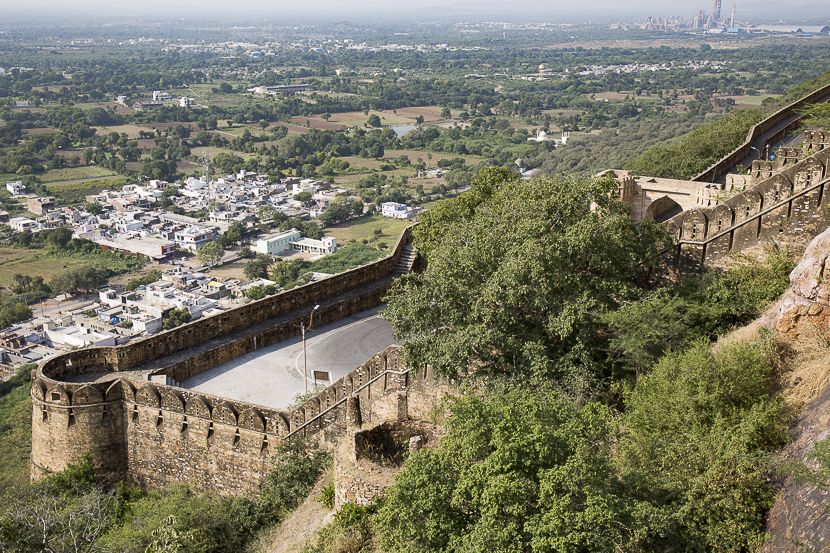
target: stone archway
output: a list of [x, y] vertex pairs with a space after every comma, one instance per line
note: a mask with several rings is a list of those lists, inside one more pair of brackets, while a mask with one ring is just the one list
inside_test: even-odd
[[680, 205], [668, 196], [662, 196], [649, 204], [645, 212], [643, 219], [653, 219], [659, 222], [663, 222], [683, 212], [683, 209]]

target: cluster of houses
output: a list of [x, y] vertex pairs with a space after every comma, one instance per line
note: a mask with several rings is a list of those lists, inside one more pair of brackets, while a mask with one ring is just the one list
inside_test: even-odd
[[[28, 194], [22, 182], [6, 183], [8, 192], [25, 200], [28, 211], [38, 217], [13, 217], [8, 222], [13, 232], [36, 231], [63, 226], [71, 227], [73, 238], [87, 238], [105, 249], [152, 259], [161, 263], [173, 261], [185, 250], [194, 252], [226, 231], [237, 221], [247, 226], [257, 223], [264, 207], [292, 218], [309, 219], [319, 216], [334, 199], [348, 196], [348, 191], [313, 179], [285, 178], [270, 184], [268, 177], [241, 171], [237, 174], [208, 181], [192, 178], [176, 183], [154, 180], [87, 196], [84, 206], [59, 206], [55, 198]], [[244, 300], [249, 287], [275, 285], [266, 279], [245, 282], [229, 279], [225, 281], [197, 272], [191, 272], [179, 266], [165, 272], [161, 280], [131, 291], [108, 288], [99, 292], [98, 300], [51, 318], [37, 317], [5, 329], [0, 335], [0, 369], [37, 361], [71, 348], [122, 344], [137, 335], [147, 335], [161, 331], [169, 312], [175, 309], [188, 312], [192, 320], [218, 313]], [[310, 254], [311, 258], [336, 253], [338, 245], [335, 238], [328, 236], [316, 240], [305, 237], [296, 228], [257, 237], [250, 245], [259, 254], [278, 255], [293, 251]], [[416, 211], [405, 204], [389, 202], [382, 205], [381, 214], [390, 218], [409, 219]], [[313, 274], [315, 280], [328, 275]]]
[[[319, 216], [334, 199], [348, 196], [346, 189], [334, 188], [328, 183], [310, 179], [286, 178], [277, 183], [268, 183], [268, 177], [242, 171], [238, 174], [209, 181], [193, 178], [174, 184], [154, 179], [145, 184], [128, 185], [117, 191], [105, 191], [85, 197], [87, 204], [102, 206], [92, 214], [86, 206], [59, 207], [54, 198], [26, 194], [25, 186], [18, 182], [5, 185], [12, 194], [25, 197], [28, 211], [41, 217], [13, 217], [8, 222], [14, 232], [35, 231], [63, 226], [72, 226], [74, 238], [86, 238], [99, 244], [102, 248], [161, 261], [168, 260], [182, 250], [196, 251], [228, 230], [236, 221], [245, 225], [257, 222], [261, 208], [266, 206], [291, 218], [309, 219]], [[287, 244], [284, 248], [320, 254], [330, 254], [336, 252], [336, 241], [329, 237], [319, 240], [304, 238], [295, 229], [290, 232], [264, 238], [267, 242]], [[160, 203], [167, 197], [177, 209], [162, 208]], [[295, 200], [295, 195], [306, 191], [311, 199]], [[171, 185], [177, 189], [173, 197], [169, 193]], [[262, 246], [273, 253], [275, 246]]]
[[[136, 336], [146, 336], [163, 330], [164, 321], [172, 310], [188, 312], [192, 320], [221, 313], [249, 300], [244, 295], [253, 286], [264, 286], [276, 284], [266, 279], [244, 282], [234, 279], [221, 280], [202, 273], [176, 268], [165, 272], [160, 280], [130, 291], [117, 288], [106, 288], [98, 292], [98, 298], [52, 316], [38, 316], [5, 329], [0, 335], [0, 370], [9, 370], [19, 364], [37, 362], [70, 349], [91, 346], [111, 346], [123, 344]], [[328, 276], [320, 274], [316, 278]]]

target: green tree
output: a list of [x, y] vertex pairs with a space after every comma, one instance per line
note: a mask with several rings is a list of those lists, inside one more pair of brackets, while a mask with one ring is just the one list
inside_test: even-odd
[[254, 301], [259, 300], [265, 297], [265, 293], [262, 287], [258, 286], [253, 286], [246, 291], [246, 297]]
[[698, 341], [685, 351], [667, 354], [638, 385], [627, 402], [627, 414], [621, 422], [625, 430], [620, 442], [620, 457], [624, 476], [638, 488], [643, 498], [668, 516], [671, 530], [655, 540], [652, 551], [754, 551], [763, 543], [764, 513], [774, 504], [775, 492], [767, 478], [770, 463], [786, 437], [782, 403], [772, 394], [775, 371], [773, 363], [774, 345], [770, 337], [751, 342], [726, 344], [713, 351], [708, 340]]
[[373, 520], [385, 551], [392, 553], [454, 551], [546, 552], [551, 551], [638, 551], [650, 533], [661, 530], [666, 517], [655, 507], [628, 494], [625, 482], [618, 478], [612, 457], [613, 429], [609, 409], [595, 402], [578, 409], [554, 392], [533, 390], [523, 386], [512, 386], [504, 390], [490, 390], [484, 395], [471, 394], [450, 402], [447, 432], [435, 448], [424, 449], [408, 459]]
[[373, 114], [368, 117], [367, 125], [371, 127], [378, 127], [382, 126], [382, 123], [380, 118], [377, 114]]
[[175, 328], [183, 324], [189, 323], [191, 319], [191, 314], [185, 310], [174, 309], [169, 312], [167, 317], [164, 319], [163, 326], [164, 330], [167, 330]]
[[103, 207], [100, 203], [96, 202], [88, 202], [84, 204], [84, 208], [89, 214], [97, 215], [103, 212]]
[[807, 104], [802, 108], [795, 111], [798, 113], [807, 117], [803, 120], [803, 125], [800, 131], [812, 128], [817, 128], [823, 131], [830, 131], [830, 106], [826, 103], [820, 103], [818, 104]]
[[224, 248], [216, 241], [211, 241], [201, 246], [197, 252], [196, 257], [199, 262], [204, 265], [212, 265], [218, 262], [224, 254]]
[[50, 231], [48, 238], [48, 242], [59, 249], [64, 249], [72, 238], [72, 230], [68, 227], [60, 227]]
[[313, 195], [309, 192], [299, 192], [293, 196], [293, 199], [297, 201], [304, 202], [311, 200], [312, 196]]
[[263, 254], [258, 254], [255, 259], [248, 261], [245, 265], [243, 271], [248, 280], [254, 280], [260, 278], [267, 278], [269, 268], [272, 263], [272, 259], [270, 256]]
[[624, 204], [613, 198], [617, 185], [610, 180], [571, 176], [526, 181], [513, 179], [497, 180], [502, 171], [489, 171], [477, 180], [468, 199], [464, 195], [441, 205], [416, 230], [416, 245], [427, 255], [427, 271], [394, 282], [385, 316], [404, 345], [406, 363], [411, 367], [432, 366], [441, 376], [456, 377], [466, 375], [469, 367], [476, 367], [477, 374], [533, 374], [564, 378], [592, 363], [593, 355], [601, 355], [594, 348], [596, 315], [616, 308], [619, 302], [639, 297], [643, 290], [634, 283], [646, 276], [668, 238], [657, 222], [633, 223]]

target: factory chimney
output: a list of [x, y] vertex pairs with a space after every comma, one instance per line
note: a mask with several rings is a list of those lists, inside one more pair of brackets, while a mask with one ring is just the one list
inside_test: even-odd
[[734, 22], [736, 9], [736, 5], [734, 2], [733, 5], [730, 23], [730, 28], [734, 28]]

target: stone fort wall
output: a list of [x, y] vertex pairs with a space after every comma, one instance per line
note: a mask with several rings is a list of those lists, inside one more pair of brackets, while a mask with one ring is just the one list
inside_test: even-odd
[[[319, 301], [323, 305], [315, 314], [317, 324], [326, 324], [382, 303], [402, 249], [411, 241], [411, 227], [403, 232], [392, 254], [378, 262], [252, 303], [125, 346], [82, 349], [47, 359], [33, 373], [32, 385], [33, 413], [32, 478], [38, 478], [46, 471], [58, 471], [91, 451], [99, 470], [125, 475], [152, 487], [185, 480], [229, 495], [255, 490], [268, 468], [268, 458], [277, 443], [293, 436], [316, 436], [321, 443], [334, 441], [345, 429], [345, 398], [359, 397], [360, 417], [367, 422], [427, 414], [440, 391], [430, 373], [418, 377], [403, 367], [401, 350], [393, 347], [381, 352], [290, 413], [181, 388], [174, 384], [253, 350], [299, 334], [298, 323], [308, 317], [307, 312], [291, 319], [278, 316]], [[325, 303], [339, 293], [347, 297]]]
[[378, 354], [293, 411], [289, 412], [153, 382], [138, 383], [122, 378], [104, 382], [86, 383], [58, 382], [37, 371], [32, 383], [33, 417], [32, 477], [37, 480], [45, 470], [57, 471], [91, 451], [99, 470], [124, 475], [151, 487], [178, 482], [190, 482], [228, 495], [255, 491], [269, 468], [268, 458], [277, 444], [293, 436], [314, 436], [322, 444], [335, 442], [346, 430], [347, 398], [357, 398], [360, 419], [365, 423], [427, 417], [445, 390], [429, 371], [418, 375], [403, 366], [401, 348], [391, 347]]
[[714, 207], [689, 210], [672, 218], [663, 224], [676, 238], [677, 244], [668, 254], [669, 263], [681, 271], [698, 271], [704, 266], [715, 265], [728, 254], [772, 242], [801, 250], [816, 236], [830, 226], [830, 189], [830, 148], [825, 148], [821, 142], [815, 142], [815, 146], [824, 148], [806, 157], [802, 157], [814, 150], [806, 150], [799, 156], [793, 156], [791, 164], [748, 189], [731, 197]]
[[714, 182], [727, 173], [750, 154], [752, 143], [781, 123], [789, 119], [794, 118], [791, 122], [766, 139], [766, 143], [770, 145], [774, 144], [787, 136], [800, 126], [804, 116], [797, 116], [796, 110], [801, 108], [810, 103], [818, 103], [825, 100], [830, 93], [830, 83], [814, 91], [803, 98], [783, 108], [752, 127], [749, 131], [744, 143], [702, 172], [691, 179], [692, 181], [705, 182]]

